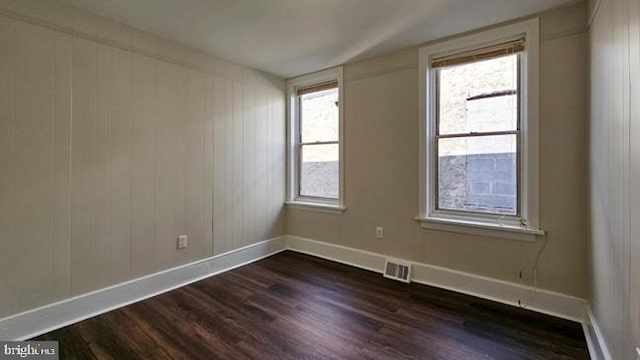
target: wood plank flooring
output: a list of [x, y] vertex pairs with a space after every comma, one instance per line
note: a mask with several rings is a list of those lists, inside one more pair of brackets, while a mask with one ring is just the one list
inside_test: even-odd
[[436, 288], [414, 284], [405, 284], [386, 279], [378, 274], [292, 252], [284, 252], [260, 261], [67, 327], [41, 336], [38, 340], [60, 340], [61, 359], [381, 359], [589, 359], [588, 352], [580, 324]]

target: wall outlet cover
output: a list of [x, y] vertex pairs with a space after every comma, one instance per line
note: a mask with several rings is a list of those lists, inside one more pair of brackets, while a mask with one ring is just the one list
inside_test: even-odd
[[187, 235], [182, 235], [178, 236], [178, 249], [182, 249], [187, 248], [188, 244], [188, 239]]

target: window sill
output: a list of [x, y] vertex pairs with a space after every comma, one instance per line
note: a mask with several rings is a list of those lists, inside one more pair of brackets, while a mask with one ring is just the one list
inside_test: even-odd
[[346, 207], [341, 205], [333, 204], [327, 204], [307, 202], [297, 201], [286, 201], [285, 204], [287, 208], [305, 210], [326, 213], [337, 214], [341, 214], [346, 211]]
[[509, 225], [505, 225], [454, 219], [436, 218], [416, 217], [416, 220], [421, 221], [421, 227], [425, 229], [435, 230], [459, 233], [506, 239], [530, 242], [535, 242], [537, 238], [545, 236], [545, 231], [538, 229]]

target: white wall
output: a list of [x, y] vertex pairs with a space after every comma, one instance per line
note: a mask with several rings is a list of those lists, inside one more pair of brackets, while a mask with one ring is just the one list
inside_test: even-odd
[[[422, 229], [414, 218], [418, 212], [418, 48], [415, 47], [344, 66], [345, 125], [345, 199], [347, 210], [342, 214], [328, 214], [293, 208], [287, 210], [287, 233], [293, 235], [346, 246], [507, 281], [533, 285], [532, 270], [535, 257], [542, 245], [541, 241], [534, 243]], [[539, 261], [538, 284], [541, 288], [583, 298], [587, 295], [588, 202], [587, 197], [587, 156], [588, 62], [585, 3], [540, 14], [540, 218], [541, 225], [547, 230], [547, 246]], [[384, 226], [385, 238], [378, 240], [375, 236], [375, 226]], [[524, 278], [518, 279], [521, 270]]]
[[[52, 1], [0, 1], [0, 318], [16, 313], [237, 248], [282, 234], [284, 225], [281, 209], [284, 198], [284, 81], [187, 48]], [[175, 248], [178, 234], [189, 234], [189, 247], [183, 251]]]
[[597, 323], [602, 332], [613, 359], [636, 359], [634, 347], [640, 347], [640, 140], [640, 2], [636, 0], [603, 0], [591, 3], [592, 20], [590, 33], [591, 55], [591, 139], [590, 162], [591, 234], [591, 272], [589, 300]]

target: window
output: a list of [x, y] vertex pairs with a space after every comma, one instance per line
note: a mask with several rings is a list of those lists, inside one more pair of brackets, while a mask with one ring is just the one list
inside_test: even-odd
[[536, 19], [425, 47], [420, 49], [421, 141], [420, 201], [419, 218], [425, 228], [530, 240], [543, 233], [538, 226], [537, 133], [537, 80], [538, 24]]
[[520, 214], [518, 190], [519, 177], [518, 166], [519, 121], [518, 100], [520, 90], [518, 78], [519, 70], [519, 53], [512, 54], [509, 48], [507, 56], [501, 54], [489, 59], [470, 60], [454, 65], [434, 65], [437, 61], [431, 61], [435, 74], [435, 92], [436, 96], [434, 169], [436, 173], [434, 193], [436, 210], [455, 212], [497, 214], [515, 216]]
[[288, 84], [289, 111], [288, 128], [289, 135], [288, 198], [287, 204], [289, 206], [340, 212], [344, 210], [342, 191], [343, 178], [342, 159], [342, 122], [341, 99], [342, 68], [336, 68], [292, 79]]

